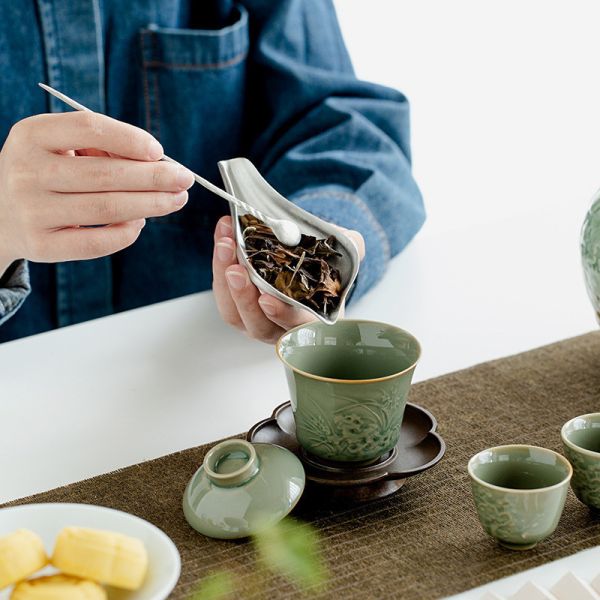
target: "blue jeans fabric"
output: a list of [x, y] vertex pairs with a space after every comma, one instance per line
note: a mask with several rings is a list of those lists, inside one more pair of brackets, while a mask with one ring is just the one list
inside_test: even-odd
[[[70, 110], [37, 88], [37, 81], [45, 81], [93, 109], [146, 129], [160, 140], [168, 154], [221, 186], [217, 161], [247, 155], [275, 188], [301, 206], [325, 219], [362, 232], [368, 250], [353, 297], [360, 296], [380, 278], [388, 260], [409, 242], [424, 221], [423, 202], [410, 170], [409, 115], [407, 99], [395, 90], [356, 79], [330, 0], [207, 0], [197, 3], [186, 0], [45, 0], [16, 2], [3, 1], [0, 35], [6, 46], [0, 54], [0, 70], [7, 93], [0, 95], [0, 140], [5, 138], [14, 122], [37, 113]], [[18, 264], [0, 282], [0, 342], [211, 288], [212, 231], [218, 218], [227, 212], [226, 203], [195, 185], [187, 205], [177, 214], [149, 220], [135, 245], [108, 258], [56, 264]]]

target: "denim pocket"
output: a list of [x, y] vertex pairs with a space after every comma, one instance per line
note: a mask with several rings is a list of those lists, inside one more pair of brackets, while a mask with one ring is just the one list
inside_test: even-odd
[[[242, 5], [236, 5], [237, 18], [233, 24], [220, 30], [171, 29], [151, 25], [140, 31], [143, 101], [142, 112], [147, 130], [160, 140], [167, 154], [213, 182], [220, 184], [217, 162], [242, 153], [242, 128], [245, 98], [246, 61], [249, 45], [248, 16]], [[218, 216], [227, 210], [223, 201], [207, 194], [196, 185], [191, 191], [189, 204], [181, 211], [163, 219], [169, 222], [191, 220], [212, 225]]]

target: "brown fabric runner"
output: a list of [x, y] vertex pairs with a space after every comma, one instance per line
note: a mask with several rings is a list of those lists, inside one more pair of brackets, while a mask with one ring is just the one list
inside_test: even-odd
[[[519, 355], [487, 363], [415, 385], [409, 400], [430, 409], [439, 420], [439, 429], [447, 444], [446, 458], [432, 470], [409, 480], [397, 495], [361, 507], [340, 511], [302, 512], [303, 516], [321, 531], [323, 553], [332, 577], [325, 598], [436, 598], [456, 593], [600, 544], [600, 518], [576, 500], [571, 491], [559, 526], [555, 534], [529, 552], [511, 552], [498, 547], [481, 529], [474, 510], [466, 468], [469, 457], [485, 447], [507, 443], [529, 443], [561, 451], [560, 428], [565, 421], [576, 415], [600, 410], [600, 331]], [[238, 582], [239, 598], [292, 598], [300, 596], [293, 586], [277, 577], [265, 575], [260, 593], [243, 586], [251, 577], [254, 552], [250, 543], [217, 541], [198, 535], [185, 523], [180, 506], [184, 486], [201, 461], [208, 447], [202, 446], [24, 499], [11, 504], [35, 502], [78, 502], [98, 504], [124, 510], [146, 519], [163, 529], [175, 542], [181, 553], [183, 565], [180, 581], [171, 598], [187, 598], [200, 580], [213, 570], [229, 569]], [[283, 399], [273, 398], [274, 407]]]

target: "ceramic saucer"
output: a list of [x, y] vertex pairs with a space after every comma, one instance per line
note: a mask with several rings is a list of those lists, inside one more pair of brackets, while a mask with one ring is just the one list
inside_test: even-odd
[[445, 453], [445, 443], [436, 431], [437, 421], [429, 411], [410, 403], [406, 405], [399, 441], [394, 449], [373, 463], [352, 465], [325, 461], [309, 454], [300, 446], [295, 436], [294, 418], [290, 403], [286, 402], [275, 409], [271, 417], [256, 424], [251, 428], [247, 436], [248, 441], [255, 443], [259, 442], [279, 445], [293, 452], [303, 463], [311, 493], [330, 496], [340, 501], [360, 502], [386, 496], [397, 491], [404, 483], [405, 479], [429, 469], [439, 462]]

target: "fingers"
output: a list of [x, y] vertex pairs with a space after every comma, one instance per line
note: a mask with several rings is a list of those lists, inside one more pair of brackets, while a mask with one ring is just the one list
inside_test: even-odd
[[56, 262], [64, 260], [74, 260], [91, 259], [112, 254], [129, 246], [136, 241], [145, 223], [144, 219], [94, 228], [69, 228], [60, 230], [46, 236], [45, 247], [36, 249], [32, 254], [35, 261], [35, 254], [42, 254], [44, 262]]
[[233, 326], [244, 331], [251, 337], [269, 343], [276, 341], [283, 332], [282, 328], [266, 317], [258, 303], [260, 294], [255, 286], [251, 283], [245, 268], [237, 263], [232, 227], [231, 217], [224, 217], [218, 222], [215, 232], [215, 248], [213, 256], [213, 289], [218, 309], [224, 321]]
[[178, 192], [114, 192], [71, 194], [55, 194], [50, 202], [46, 202], [40, 210], [40, 220], [49, 227], [82, 226], [99, 225], [117, 223], [152, 217], [160, 217], [179, 210], [188, 202], [188, 191]]
[[220, 218], [215, 228], [214, 239], [216, 243], [218, 238], [225, 237], [232, 238], [233, 234], [232, 223], [232, 217], [227, 215]]
[[247, 270], [242, 265], [232, 265], [225, 271], [230, 293], [246, 331], [253, 338], [269, 343], [273, 343], [284, 333], [284, 329], [269, 319], [259, 305], [260, 292], [250, 281]]
[[[237, 263], [235, 252], [231, 219], [230, 217], [224, 217], [218, 222], [215, 232], [215, 249], [213, 257], [213, 288], [219, 312], [226, 322], [247, 332], [250, 337], [272, 344], [288, 329], [316, 319], [309, 311], [299, 310], [268, 294], [263, 294], [253, 285], [245, 268]], [[355, 242], [360, 254], [364, 255], [362, 236], [356, 232], [346, 231], [347, 235]]]
[[258, 302], [261, 309], [267, 318], [279, 326], [284, 330], [287, 330], [302, 324], [315, 320], [315, 317], [307, 311], [299, 310], [275, 297], [265, 293], [259, 297]]
[[68, 112], [70, 113], [36, 115], [20, 122], [18, 126], [25, 134], [35, 144], [52, 151], [63, 151], [84, 148], [93, 148], [132, 159], [144, 161], [154, 161], [163, 157], [163, 149], [159, 142], [147, 132], [134, 126], [94, 112]]
[[89, 156], [104, 157], [117, 156], [100, 150], [91, 148], [89, 149], [80, 149], [73, 151], [73, 155], [80, 156]]
[[235, 252], [235, 245], [232, 238], [233, 234], [230, 217], [223, 217], [217, 224], [215, 231], [215, 243], [212, 266], [213, 270], [213, 290], [218, 309], [221, 316], [225, 322], [235, 327], [240, 329], [244, 327], [243, 322], [240, 317], [235, 303], [229, 291], [229, 287], [225, 273], [227, 268], [237, 263]]
[[56, 192], [136, 191], [184, 191], [194, 184], [194, 175], [183, 167], [162, 161], [150, 162], [135, 161], [119, 158], [87, 156], [78, 156], [74, 157], [57, 155], [46, 161], [37, 176], [39, 182], [44, 189]]
[[361, 260], [365, 258], [365, 244], [363, 236], [357, 231], [348, 229], [338, 226], [342, 230], [346, 236], [350, 238], [355, 245], [358, 251], [359, 256]]

